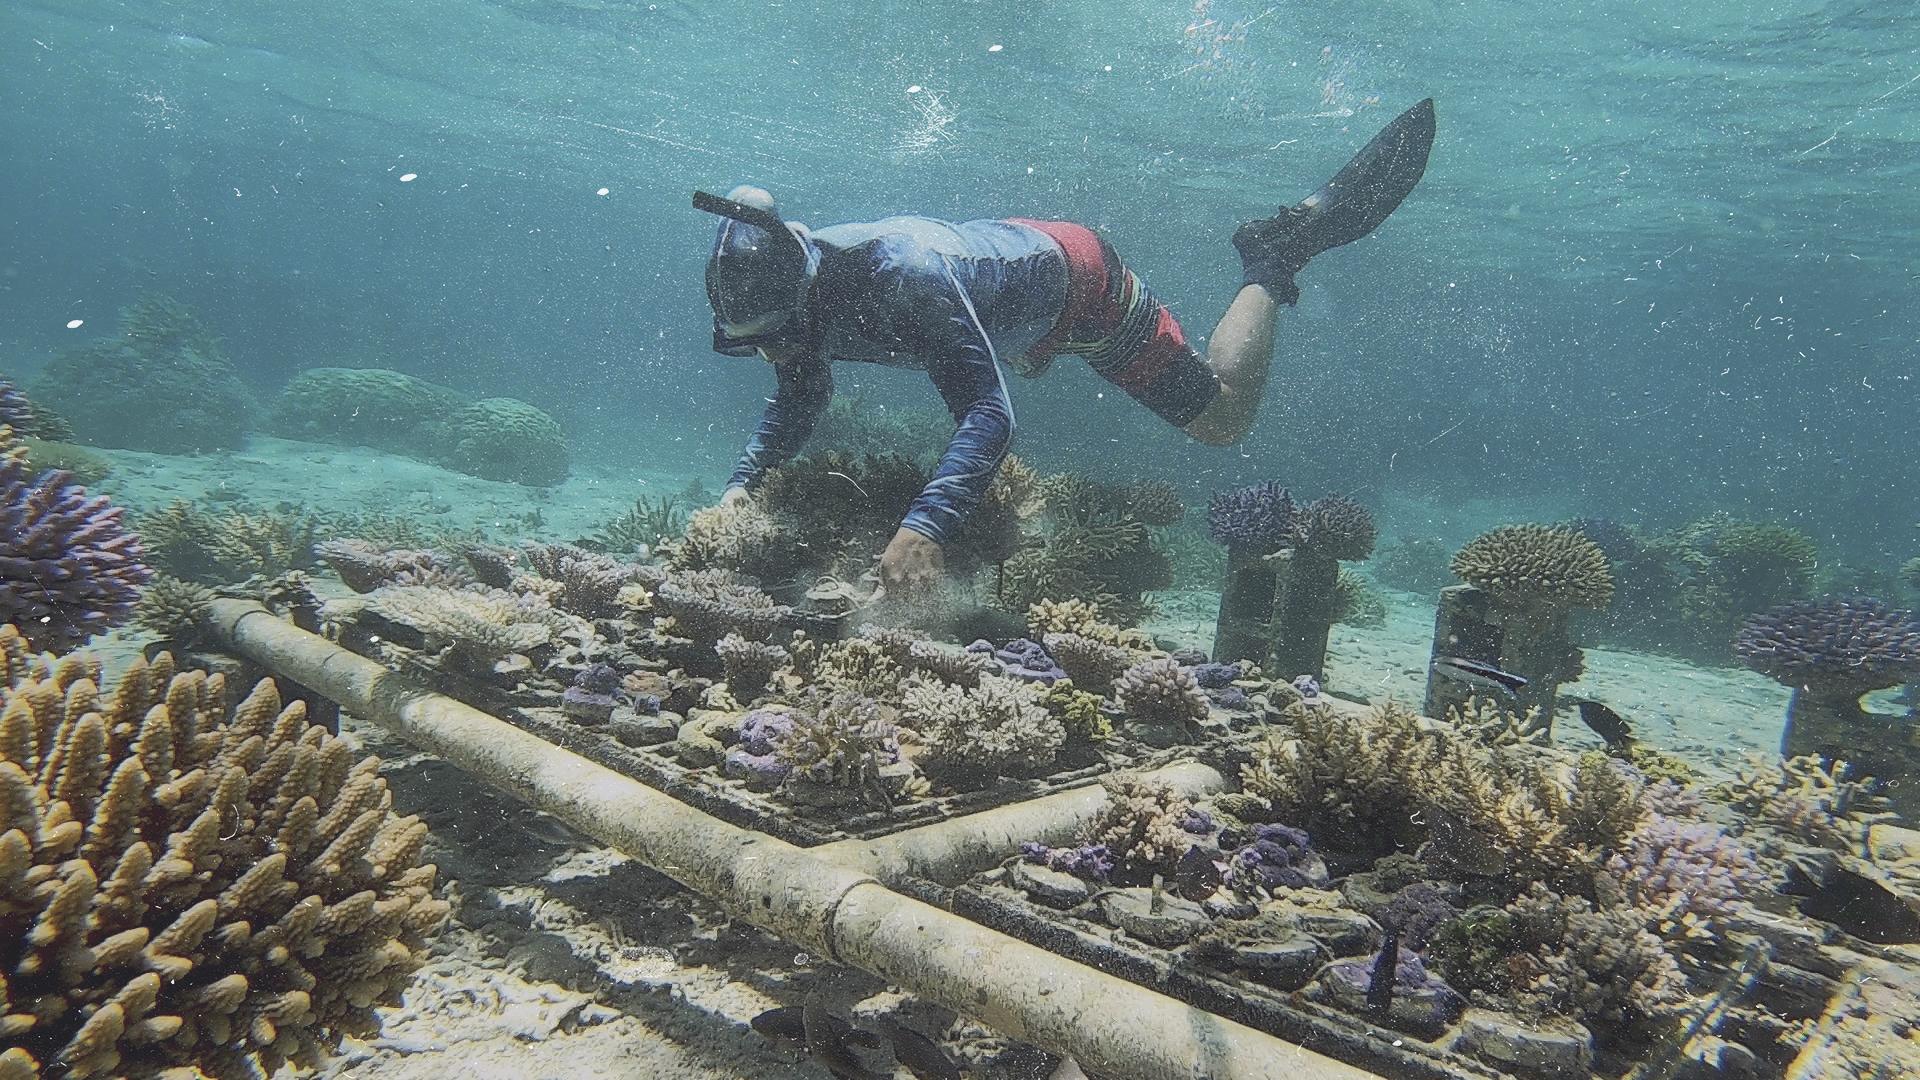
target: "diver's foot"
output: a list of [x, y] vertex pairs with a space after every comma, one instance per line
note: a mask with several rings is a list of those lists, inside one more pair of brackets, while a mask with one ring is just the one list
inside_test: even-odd
[[1232, 240], [1242, 259], [1245, 283], [1263, 285], [1280, 303], [1296, 304], [1300, 293], [1292, 278], [1313, 256], [1361, 238], [1378, 226], [1409, 194], [1424, 173], [1436, 129], [1432, 99], [1425, 99], [1394, 119], [1322, 187], [1307, 198], [1272, 217], [1242, 223]]

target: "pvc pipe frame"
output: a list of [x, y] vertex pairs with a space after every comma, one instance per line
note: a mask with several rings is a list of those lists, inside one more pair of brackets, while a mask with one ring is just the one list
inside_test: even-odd
[[[207, 623], [231, 649], [590, 835], [808, 951], [862, 969], [1019, 1039], [1071, 1057], [1089, 1072], [1140, 1080], [1360, 1080], [1374, 1075], [1043, 950], [888, 889], [869, 874], [771, 837], [726, 823], [453, 699], [435, 693], [291, 624], [250, 601], [215, 600]], [[875, 864], [896, 871], [900, 862]]]

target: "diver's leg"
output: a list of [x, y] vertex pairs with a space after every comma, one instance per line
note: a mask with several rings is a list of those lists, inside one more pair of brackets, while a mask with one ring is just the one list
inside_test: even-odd
[[1250, 429], [1264, 394], [1272, 359], [1275, 321], [1280, 302], [1262, 285], [1243, 286], [1208, 340], [1207, 362], [1220, 386], [1214, 400], [1182, 429], [1200, 441], [1213, 445], [1229, 445], [1240, 440]]

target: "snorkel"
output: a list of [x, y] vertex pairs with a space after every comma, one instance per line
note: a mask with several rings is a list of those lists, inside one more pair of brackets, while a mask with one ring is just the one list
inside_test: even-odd
[[714, 314], [713, 350], [727, 356], [748, 356], [760, 349], [805, 345], [813, 330], [805, 314], [821, 257], [802, 226], [786, 223], [771, 205], [771, 199], [758, 189], [736, 188], [734, 194], [750, 192], [767, 200], [764, 206], [695, 190], [691, 203], [696, 209], [723, 217], [706, 270], [707, 295]]

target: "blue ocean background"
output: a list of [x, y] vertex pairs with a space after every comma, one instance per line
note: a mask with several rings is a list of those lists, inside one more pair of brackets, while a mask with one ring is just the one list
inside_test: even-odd
[[[112, 329], [117, 311], [148, 289], [172, 294], [203, 316], [263, 397], [307, 366], [381, 364], [476, 392], [525, 398], [561, 419], [581, 465], [615, 482], [665, 466], [722, 479], [772, 382], [759, 363], [712, 356], [701, 272], [714, 222], [687, 205], [690, 190], [753, 182], [772, 189], [791, 218], [819, 224], [913, 211], [939, 217], [1058, 216], [1097, 226], [1201, 338], [1238, 284], [1232, 226], [1306, 194], [1404, 105], [1434, 96], [1441, 130], [1427, 179], [1386, 228], [1308, 269], [1300, 308], [1282, 317], [1271, 399], [1252, 437], [1229, 451], [1195, 445], [1066, 360], [1044, 379], [1014, 386], [1022, 451], [1055, 468], [1082, 464], [1181, 481], [1192, 496], [1266, 476], [1387, 506], [1389, 532], [1460, 539], [1491, 521], [1603, 515], [1660, 527], [1719, 510], [1796, 525], [1833, 557], [1890, 566], [1920, 551], [1920, 457], [1913, 449], [1920, 197], [1920, 8], [1881, 2], [1386, 2], [1363, 5], [1240, 2], [712, 3], [558, 0], [289, 4], [13, 0], [0, 14], [0, 364], [27, 377], [61, 349]], [[936, 408], [923, 375], [854, 368], [839, 383], [875, 404]]]

